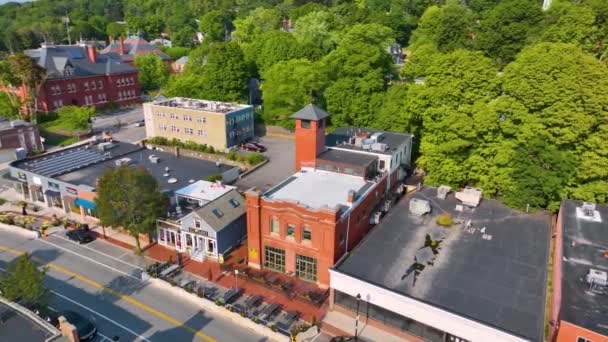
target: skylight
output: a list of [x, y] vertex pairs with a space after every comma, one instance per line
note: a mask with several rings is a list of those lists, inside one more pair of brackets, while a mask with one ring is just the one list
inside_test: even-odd
[[240, 204], [236, 199], [232, 198], [229, 201], [231, 205], [235, 208], [239, 206]]
[[216, 208], [215, 210], [214, 208], [212, 212], [219, 218], [221, 218], [224, 214], [220, 209]]

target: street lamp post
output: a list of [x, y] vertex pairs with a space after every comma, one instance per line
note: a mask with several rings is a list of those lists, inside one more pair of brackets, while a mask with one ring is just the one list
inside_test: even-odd
[[358, 340], [358, 331], [359, 313], [359, 308], [360, 304], [361, 296], [362, 295], [358, 294], [356, 296], [357, 303], [356, 301], [356, 315], [355, 320], [356, 318], [355, 325], [355, 340]]
[[235, 289], [238, 289], [238, 269], [236, 269], [234, 270], [235, 276]]

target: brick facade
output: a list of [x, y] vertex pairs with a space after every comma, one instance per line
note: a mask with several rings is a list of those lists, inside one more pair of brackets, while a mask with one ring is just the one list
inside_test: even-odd
[[[295, 170], [297, 171], [301, 169], [301, 167], [314, 167], [315, 165], [316, 156], [325, 150], [325, 133], [324, 128], [325, 124], [325, 120], [323, 119], [319, 121], [312, 121], [296, 120], [295, 139], [296, 158], [295, 159]], [[303, 128], [302, 125], [303, 125], [309, 124], [310, 128]]]
[[0, 148], [23, 148], [28, 152], [40, 150], [44, 150], [40, 137], [38, 128], [36, 125], [29, 124], [15, 127], [8, 127], [5, 129], [0, 130]]

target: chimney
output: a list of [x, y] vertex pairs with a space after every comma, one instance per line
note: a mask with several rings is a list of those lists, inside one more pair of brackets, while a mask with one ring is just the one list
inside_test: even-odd
[[68, 322], [64, 316], [60, 316], [58, 319], [59, 323], [59, 329], [62, 335], [66, 337], [68, 341], [72, 342], [76, 342], [80, 341], [77, 330], [75, 326], [69, 322]]
[[120, 49], [119, 51], [121, 55], [124, 55], [125, 53], [124, 40], [122, 36], [120, 37], [119, 38], [119, 49]]
[[351, 204], [351, 206], [353, 202], [354, 204], [356, 194], [354, 190], [349, 190], [347, 196], [347, 203]]
[[97, 54], [96, 50], [94, 46], [86, 46], [88, 58], [92, 63], [96, 63], [97, 58]]

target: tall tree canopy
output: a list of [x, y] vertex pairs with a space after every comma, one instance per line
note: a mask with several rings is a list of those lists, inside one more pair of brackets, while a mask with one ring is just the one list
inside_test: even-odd
[[151, 234], [156, 228], [156, 219], [165, 213], [167, 199], [160, 191], [160, 186], [154, 177], [147, 172], [143, 167], [137, 168], [127, 165], [109, 168], [98, 180], [96, 203], [101, 225], [121, 227], [135, 238], [137, 251], [141, 253], [139, 234]]
[[135, 58], [135, 66], [139, 69], [138, 79], [141, 86], [145, 91], [158, 89], [165, 85], [167, 81], [169, 72], [168, 68], [158, 54], [149, 53], [137, 55]]
[[39, 270], [37, 266], [32, 260], [30, 254], [23, 254], [9, 267], [8, 276], [0, 281], [0, 288], [2, 292], [2, 296], [11, 301], [20, 301], [31, 304], [43, 304], [48, 298], [49, 292], [43, 285], [43, 281], [47, 268]]

